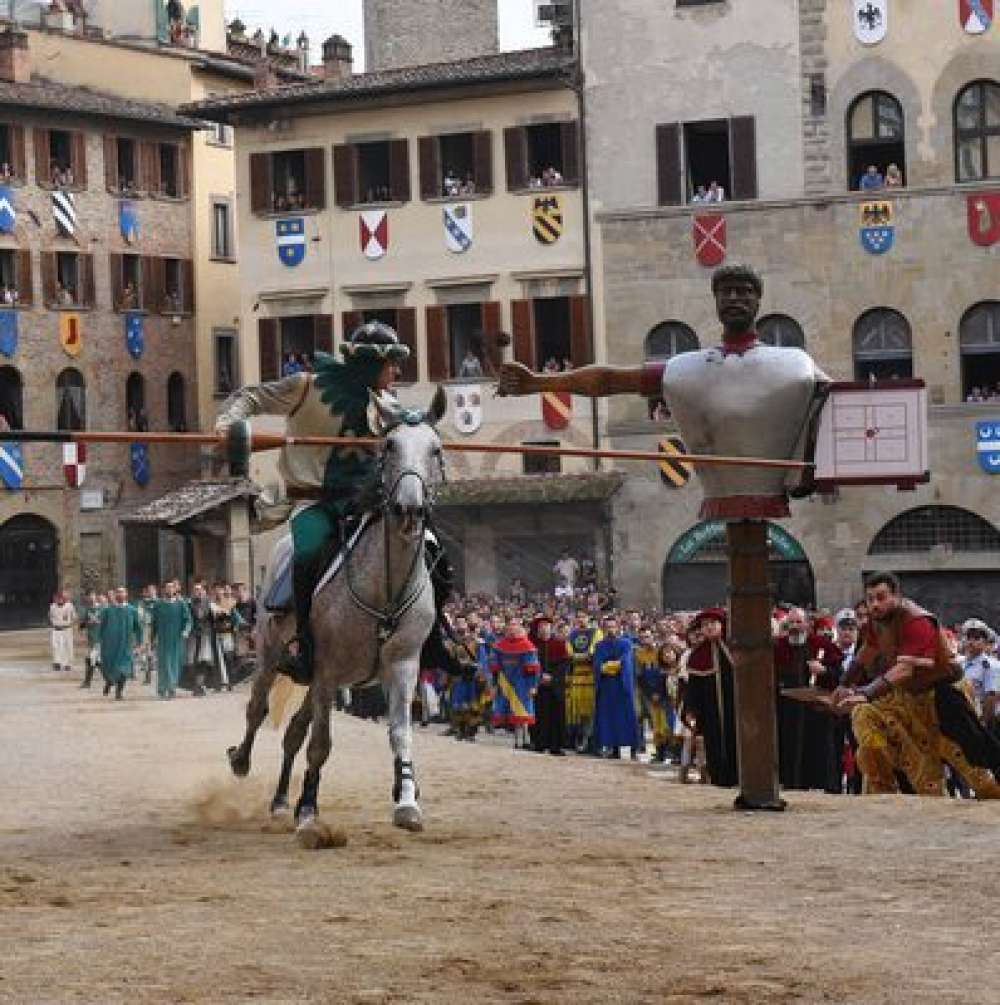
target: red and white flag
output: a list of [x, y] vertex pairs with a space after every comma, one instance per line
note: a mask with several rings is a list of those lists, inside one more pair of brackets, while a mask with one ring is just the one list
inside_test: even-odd
[[63, 465], [67, 483], [70, 488], [80, 488], [85, 480], [86, 468], [86, 444], [77, 442], [63, 444]]
[[959, 0], [959, 18], [963, 28], [968, 34], [980, 34], [990, 29], [994, 16], [994, 0]]
[[383, 210], [362, 212], [359, 219], [360, 233], [360, 243], [363, 254], [370, 260], [377, 260], [384, 256], [387, 252], [389, 244], [389, 227], [387, 211]]
[[696, 259], [703, 265], [711, 267], [720, 265], [724, 261], [726, 254], [726, 219], [721, 213], [704, 213], [693, 216], [693, 240]]
[[968, 229], [971, 241], [986, 248], [1000, 240], [1000, 192], [985, 192], [967, 196], [967, 211]]

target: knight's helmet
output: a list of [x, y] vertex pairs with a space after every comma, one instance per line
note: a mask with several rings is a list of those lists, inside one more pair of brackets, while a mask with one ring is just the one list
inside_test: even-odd
[[376, 359], [381, 362], [392, 360], [402, 362], [410, 356], [410, 348], [401, 342], [396, 332], [388, 325], [379, 321], [368, 321], [356, 328], [345, 343], [341, 346], [341, 351], [346, 361], [366, 359]]

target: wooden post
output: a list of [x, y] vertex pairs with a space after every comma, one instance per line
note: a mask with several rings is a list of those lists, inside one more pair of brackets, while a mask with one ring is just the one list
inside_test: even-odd
[[783, 810], [787, 804], [779, 796], [775, 673], [771, 627], [772, 602], [768, 577], [767, 524], [760, 520], [744, 520], [726, 524], [730, 570], [731, 629], [729, 642], [734, 664], [734, 695], [740, 793], [734, 804], [736, 809]]

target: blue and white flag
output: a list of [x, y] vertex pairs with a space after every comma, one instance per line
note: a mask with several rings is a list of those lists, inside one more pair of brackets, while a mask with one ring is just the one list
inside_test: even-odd
[[134, 359], [138, 359], [142, 356], [144, 349], [144, 324], [142, 312], [130, 311], [125, 314], [125, 330], [126, 346], [129, 353]]
[[77, 214], [75, 206], [75, 199], [72, 193], [58, 189], [52, 192], [52, 199], [53, 215], [58, 233], [62, 236], [76, 239], [78, 225]]
[[131, 443], [130, 448], [130, 463], [133, 480], [141, 487], [147, 485], [151, 476], [148, 443]]
[[21, 488], [23, 483], [24, 467], [23, 449], [21, 443], [9, 442], [0, 442], [0, 480], [8, 490], [17, 490]]
[[473, 244], [473, 228], [472, 213], [470, 204], [464, 203], [443, 207], [443, 218], [446, 248], [456, 254], [465, 253]]
[[0, 233], [10, 234], [15, 232], [16, 220], [15, 197], [13, 189], [6, 186], [0, 186]]
[[303, 261], [306, 250], [306, 243], [304, 231], [304, 218], [298, 217], [281, 218], [276, 221], [276, 240], [279, 259], [285, 265], [291, 267], [297, 266]]
[[0, 353], [10, 358], [14, 356], [18, 343], [18, 311], [9, 309], [0, 309]]
[[1000, 475], [1000, 420], [976, 422], [977, 454], [981, 468], [989, 474]]
[[140, 234], [140, 228], [137, 205], [129, 199], [119, 202], [119, 224], [122, 237], [127, 244], [132, 245], [138, 241]]

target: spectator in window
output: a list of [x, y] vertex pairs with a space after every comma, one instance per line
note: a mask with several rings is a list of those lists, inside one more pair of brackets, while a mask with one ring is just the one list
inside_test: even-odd
[[460, 180], [452, 169], [448, 168], [445, 173], [443, 180], [443, 193], [445, 196], [452, 197], [459, 194], [461, 185]]
[[484, 375], [481, 361], [470, 346], [466, 352], [459, 367], [458, 377], [464, 379], [475, 379], [482, 378]]
[[859, 189], [863, 191], [873, 191], [882, 189], [885, 185], [885, 180], [883, 176], [875, 165], [869, 165], [864, 173], [859, 180]]
[[10, 163], [4, 162], [0, 167], [0, 178], [5, 181], [13, 178], [14, 176]]
[[547, 187], [562, 185], [564, 181], [562, 174], [555, 167], [550, 165], [543, 171], [542, 178], [542, 186]]
[[982, 403], [985, 399], [982, 389], [977, 386], [973, 386], [966, 396], [965, 401], [968, 403]]
[[312, 372], [312, 362], [308, 353], [302, 353], [299, 358], [300, 368], [301, 372]]
[[122, 290], [121, 305], [123, 309], [131, 309], [137, 306], [137, 300], [135, 291], [131, 283], [127, 282]]
[[560, 367], [557, 359], [553, 355], [546, 360], [543, 368], [545, 373], [556, 373], [560, 371]]
[[563, 357], [561, 368], [563, 372], [567, 372], [573, 369], [573, 365], [571, 360], [567, 357]]
[[461, 187], [461, 194], [466, 195], [470, 195], [475, 194], [476, 190], [475, 180], [471, 171], [466, 174], [466, 177]]
[[888, 165], [885, 177], [885, 187], [889, 188], [898, 187], [903, 187], [904, 183], [902, 173], [898, 166], [893, 163]]
[[704, 202], [713, 203], [722, 203], [725, 199], [725, 191], [723, 187], [719, 185], [716, 180], [711, 180]]
[[703, 185], [698, 185], [690, 201], [693, 203], [702, 203], [708, 201], [708, 195], [706, 187]]
[[302, 368], [299, 358], [296, 353], [288, 353], [285, 358], [282, 368], [282, 376], [285, 377], [294, 375], [301, 372]]

